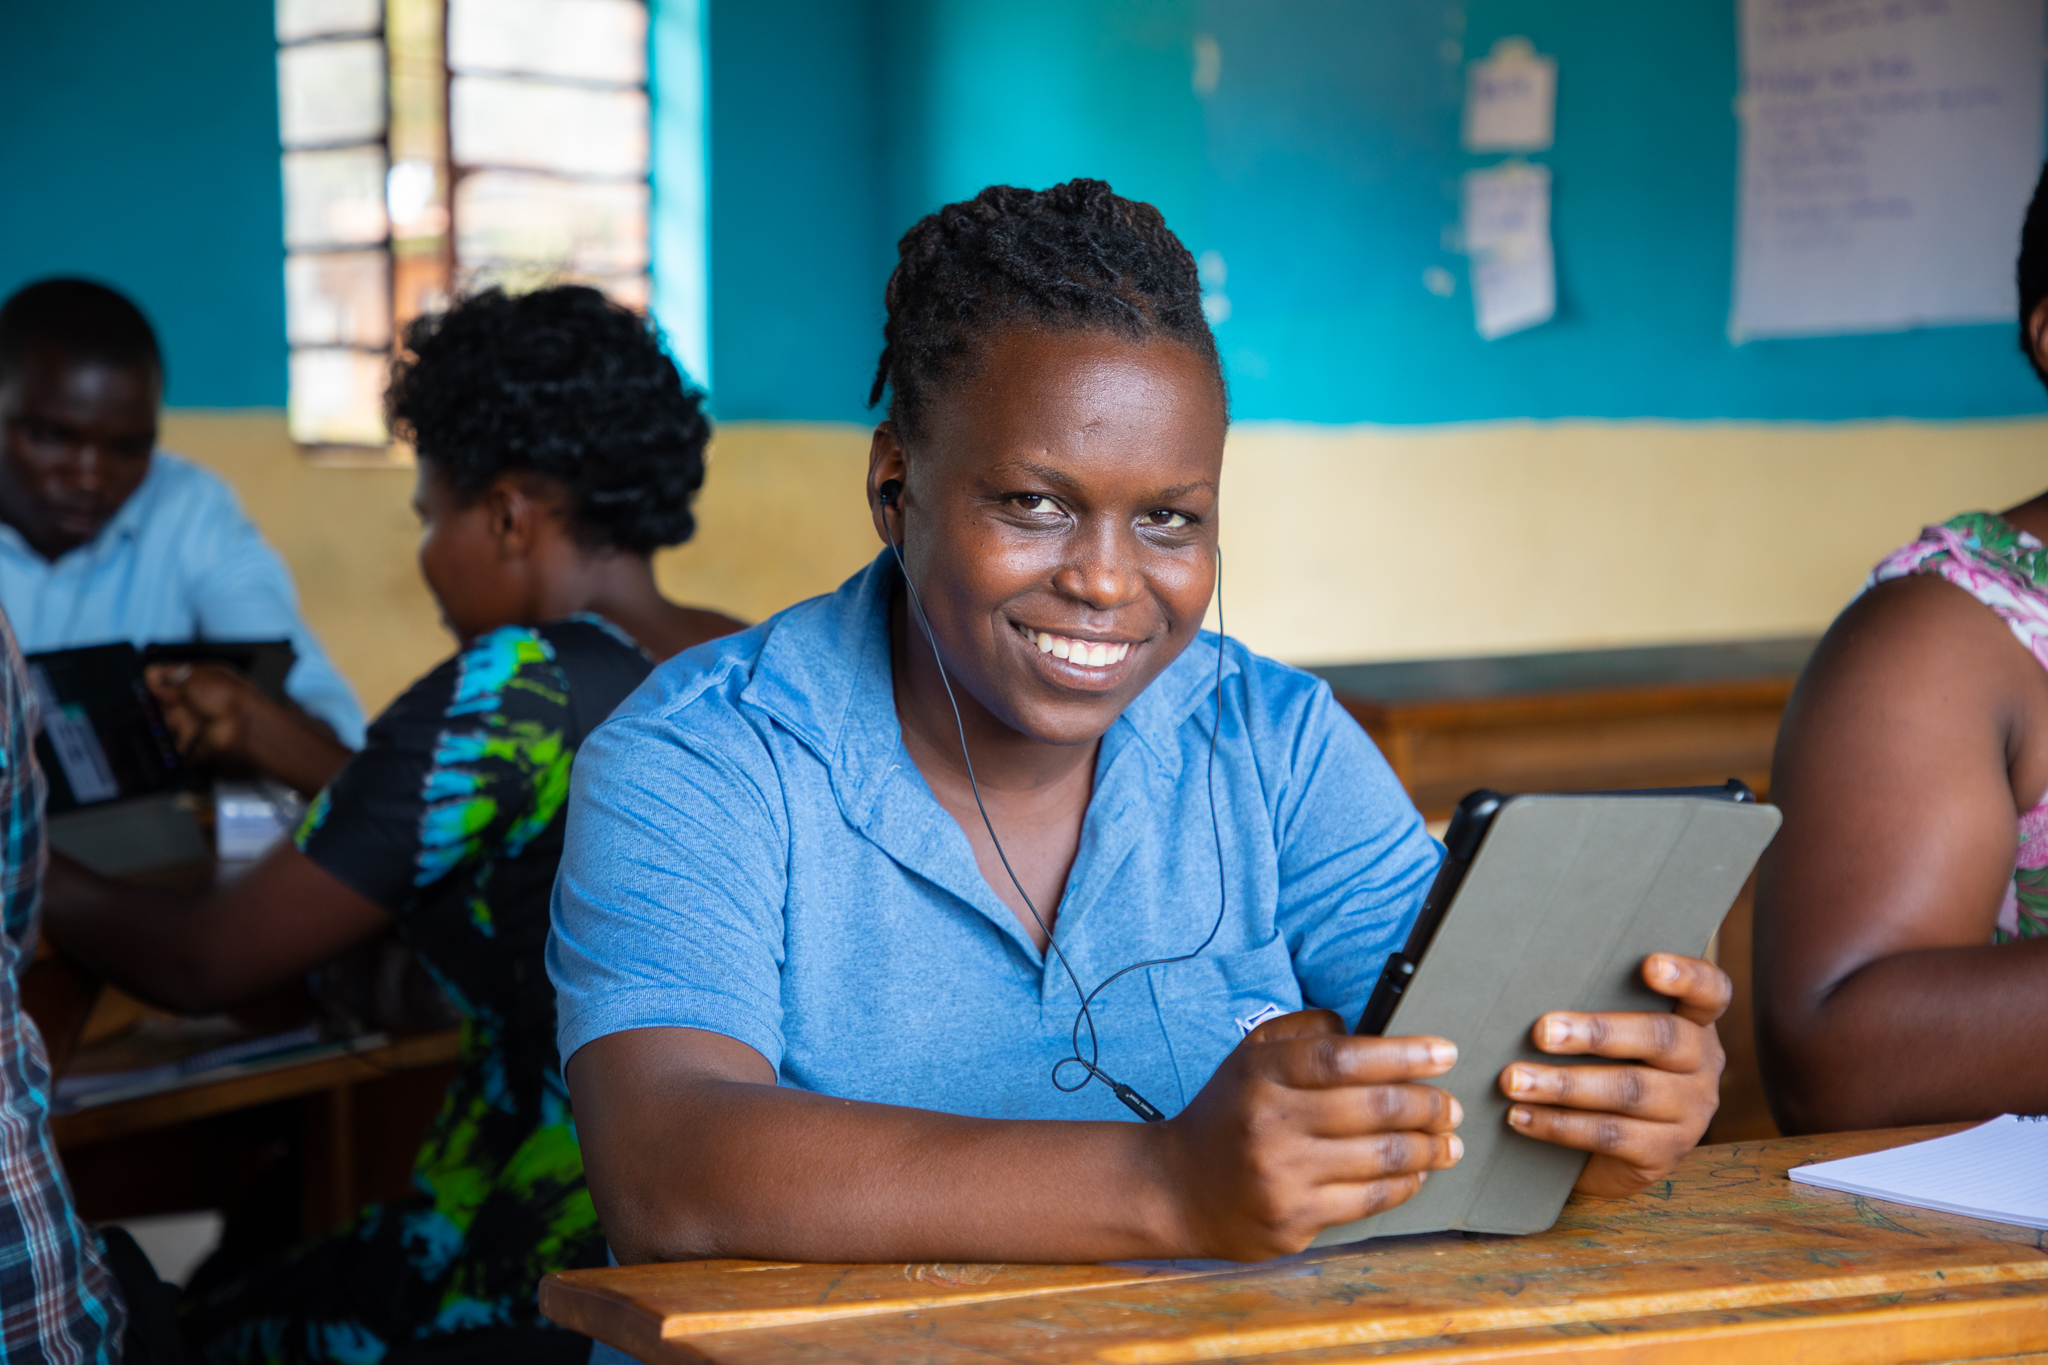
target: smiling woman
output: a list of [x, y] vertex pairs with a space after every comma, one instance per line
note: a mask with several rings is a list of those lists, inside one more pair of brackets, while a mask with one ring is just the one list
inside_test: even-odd
[[[1192, 259], [1153, 208], [1081, 180], [1042, 192], [996, 187], [923, 221], [902, 239], [876, 393], [892, 400], [872, 439], [867, 491], [882, 555], [839, 590], [665, 667], [589, 739], [577, 769], [548, 957], [592, 1196], [620, 1261], [738, 1255], [840, 1261], [1265, 1257], [1302, 1248], [1317, 1231], [1396, 1204], [1460, 1155], [1457, 1102], [1427, 1083], [1456, 1060], [1445, 1038], [1352, 1038], [1343, 1030], [1420, 904], [1441, 854], [1372, 745], [1318, 681], [1200, 629], [1217, 585], [1218, 486], [1228, 411]], [[1523, 1132], [1592, 1152], [1579, 1188], [1622, 1195], [1666, 1174], [1711, 1116], [1722, 1055], [1713, 1033], [1728, 981], [1709, 963], [1658, 953], [1643, 969], [1677, 1014], [1547, 1015], [1531, 1023], [1545, 1052], [1599, 1054], [1620, 1066], [1511, 1066], [1501, 1078]]]

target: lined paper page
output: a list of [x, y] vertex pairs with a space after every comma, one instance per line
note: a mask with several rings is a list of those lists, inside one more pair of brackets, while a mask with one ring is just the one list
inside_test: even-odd
[[1952, 1135], [1870, 1154], [1793, 1168], [1789, 1173], [1792, 1180], [1844, 1192], [2035, 1229], [2048, 1229], [2048, 1118], [2005, 1116]]

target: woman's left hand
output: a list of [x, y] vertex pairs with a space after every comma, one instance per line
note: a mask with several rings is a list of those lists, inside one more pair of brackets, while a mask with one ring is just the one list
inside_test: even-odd
[[1718, 1106], [1718, 1086], [1725, 1059], [1714, 1025], [1729, 1003], [1733, 984], [1725, 972], [1703, 959], [1660, 953], [1645, 959], [1641, 975], [1650, 988], [1679, 1002], [1673, 1012], [1548, 1013], [1537, 1020], [1531, 1034], [1537, 1049], [1555, 1055], [1591, 1055], [1632, 1064], [1552, 1066], [1515, 1062], [1503, 1071], [1499, 1085], [1513, 1102], [1508, 1119], [1517, 1132], [1592, 1153], [1574, 1189], [1603, 1199], [1629, 1196], [1668, 1176], [1681, 1157], [1697, 1144]]

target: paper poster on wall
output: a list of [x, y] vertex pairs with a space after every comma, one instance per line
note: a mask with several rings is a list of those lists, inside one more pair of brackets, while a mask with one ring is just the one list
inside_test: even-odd
[[1468, 172], [1462, 178], [1463, 245], [1470, 258], [1477, 331], [1490, 341], [1543, 323], [1554, 317], [1556, 302], [1555, 273], [1549, 228], [1551, 176], [1547, 167], [1512, 160], [1496, 167]]
[[1547, 150], [1553, 144], [1557, 70], [1555, 58], [1537, 54], [1527, 37], [1510, 37], [1497, 40], [1487, 58], [1468, 66], [1461, 143], [1471, 152]]
[[1855, 333], [2009, 320], [2015, 309], [2013, 272], [2019, 229], [2043, 159], [2043, 0], [1742, 0], [1742, 143], [1731, 339]]

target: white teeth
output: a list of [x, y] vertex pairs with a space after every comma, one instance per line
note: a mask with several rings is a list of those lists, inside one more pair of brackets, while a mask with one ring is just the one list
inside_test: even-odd
[[1133, 645], [1129, 643], [1094, 643], [1061, 637], [1042, 631], [1033, 631], [1019, 627], [1039, 651], [1084, 667], [1100, 668], [1119, 663], [1129, 656]]

